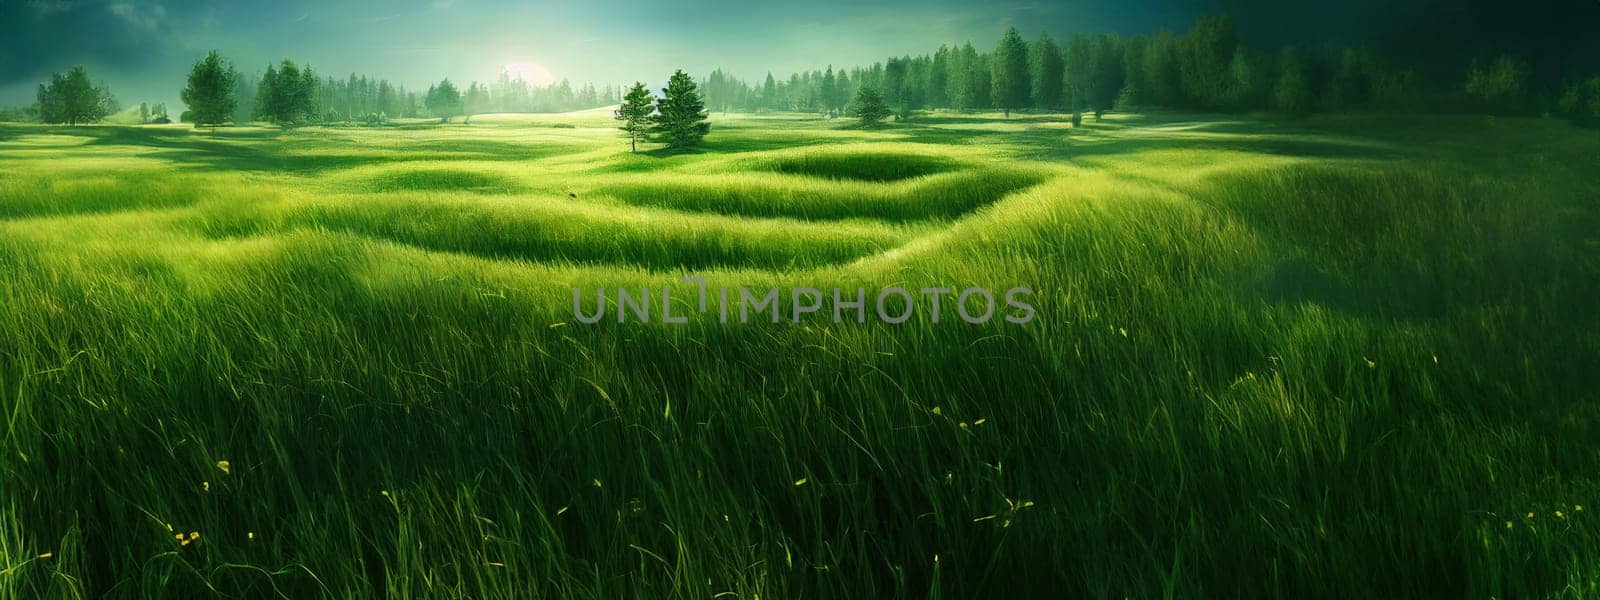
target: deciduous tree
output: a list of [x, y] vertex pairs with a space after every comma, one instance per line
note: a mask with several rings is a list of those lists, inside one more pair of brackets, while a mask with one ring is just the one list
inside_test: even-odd
[[116, 102], [104, 85], [96, 85], [91, 82], [86, 70], [81, 64], [66, 72], [53, 74], [48, 85], [41, 85], [38, 91], [41, 121], [48, 123], [65, 123], [72, 125], [97, 121], [116, 110]]

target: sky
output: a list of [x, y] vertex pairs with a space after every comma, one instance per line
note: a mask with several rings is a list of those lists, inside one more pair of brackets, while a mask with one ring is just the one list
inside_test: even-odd
[[1006, 28], [1015, 26], [1031, 39], [1044, 30], [1057, 37], [1077, 32], [1149, 33], [1163, 26], [1181, 31], [1199, 15], [1229, 13], [1237, 18], [1242, 36], [1272, 44], [1291, 42], [1347, 43], [1404, 37], [1425, 38], [1437, 53], [1452, 56], [1489, 38], [1515, 38], [1558, 56], [1599, 49], [1588, 30], [1600, 30], [1600, 0], [1536, 0], [1511, 4], [1481, 0], [1013, 0], [990, 2], [967, 0], [819, 0], [774, 2], [757, 0], [409, 0], [390, 2], [335, 0], [0, 0], [0, 106], [31, 102], [37, 83], [75, 64], [85, 64], [94, 78], [105, 81], [123, 104], [163, 101], [174, 107], [189, 65], [214, 48], [249, 75], [284, 57], [310, 62], [321, 74], [343, 77], [351, 72], [382, 78], [417, 89], [446, 76], [457, 82], [492, 81], [511, 64], [532, 79], [549, 77], [599, 85], [643, 81], [657, 87], [673, 69], [682, 68], [699, 78], [718, 66], [748, 80], [835, 65], [866, 65], [889, 56], [932, 52], [941, 43], [970, 41], [982, 48], [990, 48]]

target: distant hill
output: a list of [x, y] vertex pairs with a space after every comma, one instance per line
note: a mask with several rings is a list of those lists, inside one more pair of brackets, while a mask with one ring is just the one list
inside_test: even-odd
[[144, 122], [140, 116], [139, 104], [135, 104], [105, 117], [101, 122], [109, 124], [141, 124]]

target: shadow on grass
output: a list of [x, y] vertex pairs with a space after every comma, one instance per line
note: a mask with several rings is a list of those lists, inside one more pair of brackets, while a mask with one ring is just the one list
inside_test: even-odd
[[315, 132], [300, 132], [260, 129], [180, 130], [161, 128], [119, 127], [83, 127], [42, 130], [51, 133], [89, 138], [88, 146], [124, 146], [157, 150], [152, 156], [186, 166], [216, 171], [279, 172], [312, 175], [366, 165], [403, 162], [465, 160], [514, 162], [548, 157], [570, 149], [561, 145], [530, 146], [491, 140], [427, 140], [390, 147], [363, 145], [354, 150], [342, 137], [320, 135]]
[[[909, 142], [945, 145], [982, 145], [1010, 149], [1017, 158], [1056, 161], [1095, 156], [1108, 156], [1169, 149], [1231, 151], [1300, 157], [1384, 159], [1396, 157], [1395, 152], [1371, 141], [1273, 122], [1237, 120], [1208, 121], [1144, 115], [1119, 115], [1115, 120], [1095, 121], [1088, 119], [1078, 127], [1068, 127], [1065, 117], [1036, 115], [1016, 116], [1009, 120], [941, 115], [921, 117], [889, 126], [882, 130]], [[997, 125], [1009, 124], [1031, 125], [1022, 131], [998, 131], [990, 129], [956, 127], [962, 125]], [[1055, 123], [1058, 127], [1037, 127]]]

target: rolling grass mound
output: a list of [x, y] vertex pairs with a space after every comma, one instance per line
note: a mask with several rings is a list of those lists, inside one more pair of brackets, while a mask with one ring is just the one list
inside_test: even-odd
[[378, 192], [388, 192], [414, 190], [429, 191], [464, 190], [469, 191], [512, 191], [520, 187], [513, 181], [499, 175], [464, 169], [426, 168], [391, 170], [371, 176], [360, 182], [367, 191]]
[[231, 196], [237, 195], [229, 190], [209, 190], [216, 182], [214, 178], [190, 176], [171, 177], [152, 172], [114, 176], [100, 175], [80, 178], [60, 179], [45, 177], [20, 177], [0, 179], [0, 219], [12, 219], [126, 211], [167, 209], [193, 206], [215, 192]]
[[809, 177], [777, 177], [753, 173], [666, 177], [654, 176], [633, 178], [600, 187], [597, 192], [636, 205], [668, 208], [684, 211], [755, 217], [782, 217], [811, 220], [868, 219], [903, 222], [956, 219], [1042, 180], [1040, 175], [1019, 171], [974, 170], [940, 174], [897, 183], [821, 180]]
[[[1550, 597], [1588, 595], [1600, 580], [1600, 373], [1599, 182], [1591, 175], [1600, 137], [1544, 120], [1361, 116], [1280, 124], [1203, 116], [1114, 114], [1088, 128], [1066, 128], [1067, 115], [940, 114], [867, 132], [800, 115], [717, 116], [703, 152], [631, 155], [604, 113], [474, 119], [473, 125], [303, 130], [0, 126], [0, 415], [0, 598], [208, 595], [228, 597], [1167, 597]], [[670, 289], [675, 314], [694, 315], [694, 273], [723, 288], [1031, 287], [1038, 316], [1027, 325], [916, 316], [908, 322], [719, 323], [714, 312], [683, 324], [575, 323], [572, 291]]]
[[602, 206], [570, 203], [564, 199], [519, 196], [492, 198], [452, 194], [444, 195], [366, 195], [258, 206], [254, 212], [239, 207], [213, 204], [189, 223], [198, 231], [214, 239], [252, 237], [308, 229], [357, 234], [431, 250], [534, 262], [612, 264], [654, 269], [733, 267], [774, 269], [815, 266], [848, 261], [897, 246], [908, 239], [911, 232], [877, 223], [849, 223], [822, 225], [784, 220], [755, 220], [680, 213], [668, 210], [631, 211], [621, 215]]
[[759, 169], [778, 173], [802, 175], [832, 179], [878, 182], [899, 181], [953, 170], [958, 167], [956, 162], [938, 156], [865, 152], [835, 152], [809, 151], [795, 155], [778, 158], [758, 165]]

